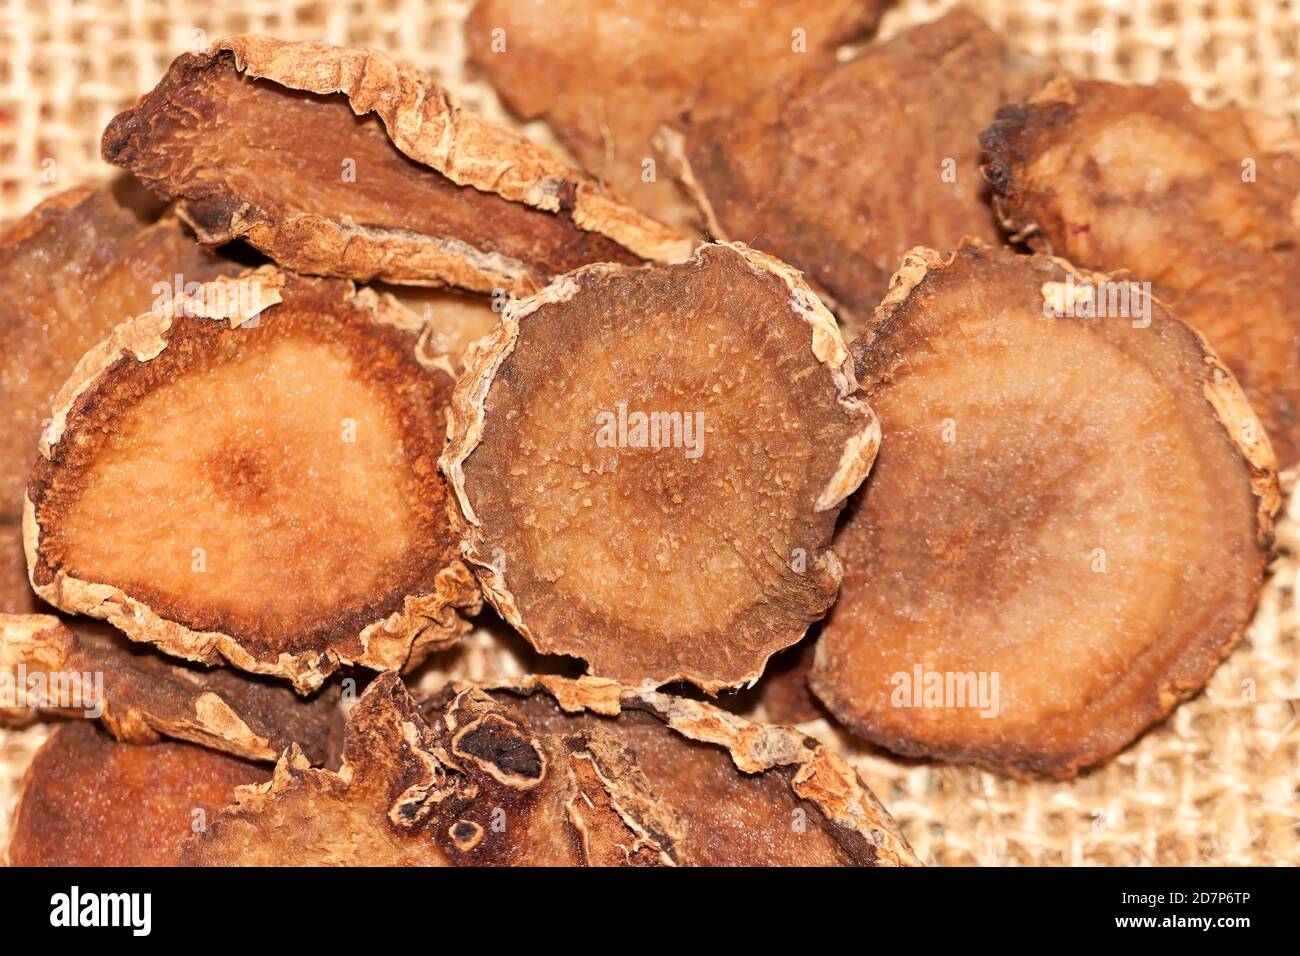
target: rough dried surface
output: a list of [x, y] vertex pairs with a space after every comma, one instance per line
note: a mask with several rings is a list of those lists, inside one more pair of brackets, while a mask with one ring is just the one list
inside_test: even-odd
[[918, 242], [950, 250], [966, 235], [994, 241], [1000, 237], [979, 173], [979, 135], [1000, 105], [1032, 89], [1041, 79], [1039, 72], [1013, 63], [1001, 38], [974, 15], [961, 9], [934, 23], [914, 27], [889, 42], [872, 46], [850, 61], [813, 70], [764, 92], [743, 110], [708, 122], [685, 124], [673, 145], [684, 181], [697, 198], [716, 236], [747, 241], [792, 263], [837, 303], [841, 319], [855, 332], [881, 299], [902, 254]]
[[350, 283], [289, 277], [266, 269], [200, 291], [123, 326], [85, 358], [61, 393], [28, 490], [24, 538], [37, 593], [60, 608], [106, 619], [129, 635], [182, 657], [290, 678], [300, 691], [312, 690], [342, 663], [395, 669], [464, 633], [456, 608], [477, 609], [479, 597], [447, 526], [446, 489], [435, 469], [452, 382], [445, 369], [424, 358], [408, 314], [367, 290], [355, 292]]
[[7, 862], [15, 866], [178, 866], [182, 844], [211, 822], [233, 798], [236, 787], [265, 781], [269, 768], [189, 744], [169, 742], [142, 746], [117, 743], [92, 724], [75, 722], [59, 727], [38, 752], [26, 775], [12, 830]]
[[231, 672], [170, 663], [151, 650], [133, 644], [99, 623], [78, 624], [76, 633], [52, 615], [0, 615], [0, 665], [11, 677], [40, 675], [42, 694], [26, 703], [57, 715], [98, 717], [117, 739], [131, 743], [153, 743], [165, 736], [197, 743], [247, 759], [275, 761], [290, 742], [298, 745], [312, 763], [323, 764], [335, 750], [342, 720], [337, 691], [323, 692], [310, 700], [299, 699], [289, 688]]
[[195, 244], [173, 218], [148, 224], [120, 206], [106, 188], [78, 187], [46, 201], [0, 237], [0, 520], [19, 520], [23, 485], [37, 455], [36, 444], [55, 395], [81, 356], [116, 325], [148, 309], [158, 294], [154, 283], [203, 282], [239, 268]]
[[469, 53], [513, 110], [525, 118], [545, 117], [585, 168], [604, 177], [640, 207], [685, 230], [693, 225], [689, 201], [678, 191], [652, 142], [661, 126], [689, 114], [700, 122], [730, 115], [760, 91], [833, 58], [838, 45], [868, 38], [888, 0], [748, 0], [737, 3], [708, 4], [693, 0], [647, 3], [642, 0], [548, 0], [480, 0], [466, 23]]
[[871, 409], [853, 396], [852, 365], [832, 318], [790, 267], [742, 245], [705, 245], [688, 263], [632, 269], [591, 266], [506, 309], [499, 330], [471, 355], [454, 397], [443, 469], [451, 481], [463, 523], [463, 549], [492, 603], [539, 651], [583, 657], [594, 673], [632, 683], [688, 680], [711, 692], [757, 679], [769, 655], [796, 641], [833, 601], [840, 565], [829, 549], [836, 514], [869, 470], [880, 435]]
[[[1240, 637], [1255, 605], [1270, 549], [1278, 489], [1270, 447], [1234, 380], [1198, 335], [1155, 302], [1124, 315], [1088, 316], [1087, 293], [1102, 302], [1108, 276], [1072, 272], [1064, 261], [975, 245], [966, 245], [948, 261], [930, 250], [913, 250], [855, 352], [861, 383], [887, 434], [877, 466], [835, 541], [845, 567], [843, 592], [819, 639], [811, 686], [839, 720], [872, 741], [902, 753], [973, 762], [1014, 774], [1068, 775], [1117, 751], [1201, 687]], [[1050, 314], [1067, 300], [1074, 314]]]
[[1177, 316], [1202, 332], [1237, 377], [1272, 438], [1281, 466], [1290, 469], [1300, 460], [1300, 295], [1293, 280], [1300, 271], [1300, 166], [1295, 128], [1288, 122], [1266, 122], [1232, 105], [1212, 111], [1195, 106], [1184, 89], [1173, 82], [1150, 87], [1062, 79], [1054, 82], [1025, 105], [1005, 108], [981, 139], [990, 156], [986, 170], [1007, 228], [1040, 250], [1057, 253], [1088, 269], [1125, 270], [1150, 283]]
[[492, 691], [470, 684], [451, 685], [418, 707], [394, 674], [378, 677], [350, 714], [341, 772], [308, 769], [289, 755], [279, 763], [272, 785], [241, 790], [238, 802], [185, 850], [185, 862], [205, 865], [348, 864], [493, 865], [650, 865], [795, 862], [833, 864], [915, 862], [885, 813], [844, 765], [810, 740], [776, 728], [761, 728], [704, 705], [655, 694], [626, 700], [641, 711], [608, 721], [564, 714], [581, 707], [617, 715], [624, 695], [609, 681], [546, 678]]
[[534, 728], [563, 734], [587, 727], [614, 735], [632, 751], [659, 804], [673, 808], [683, 830], [677, 840], [678, 862], [687, 865], [915, 865], [917, 861], [889, 815], [853, 771], [831, 749], [792, 729], [754, 723], [705, 703], [653, 692], [638, 692], [595, 678], [530, 677], [496, 685], [489, 690], [501, 701], [508, 695], [525, 695], [523, 712]]
[[678, 238], [514, 131], [461, 111], [451, 95], [425, 75], [373, 51], [247, 36], [219, 42], [207, 53], [181, 55], [152, 94], [109, 124], [103, 144], [105, 158], [132, 171], [161, 196], [178, 199], [180, 212], [206, 242], [222, 242], [239, 235], [287, 267], [309, 273], [427, 285], [453, 285], [481, 291], [533, 292], [555, 275], [585, 263], [670, 257], [686, 251]]

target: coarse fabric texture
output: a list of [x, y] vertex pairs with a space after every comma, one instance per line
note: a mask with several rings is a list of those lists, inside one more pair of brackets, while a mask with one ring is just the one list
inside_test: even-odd
[[[1070, 783], [1014, 782], [980, 770], [903, 759], [866, 747], [820, 720], [804, 728], [842, 749], [893, 813], [922, 860], [929, 864], [1122, 865], [1169, 864], [1296, 864], [1300, 859], [1300, 626], [1296, 602], [1299, 508], [1293, 502], [1278, 534], [1283, 551], [1251, 630], [1205, 691], [1115, 759]], [[429, 71], [460, 95], [467, 106], [499, 120], [507, 117], [493, 93], [464, 69], [462, 23], [471, 3], [460, 0], [212, 0], [4, 0], [0, 8], [0, 221], [12, 220], [55, 191], [112, 173], [99, 157], [100, 134], [110, 118], [156, 84], [173, 56], [231, 34], [251, 32], [379, 48]], [[1300, 5], [1279, 0], [1173, 0], [1163, 3], [1104, 0], [978, 0], [968, 3], [1023, 52], [1052, 58], [1084, 76], [1140, 82], [1172, 77], [1191, 87], [1198, 101], [1210, 105], [1230, 99], [1300, 119]], [[558, 666], [527, 653], [520, 639], [484, 627], [457, 650], [442, 654], [421, 679], [434, 684], [448, 676], [487, 678]], [[4, 847], [22, 774], [48, 729], [0, 732], [0, 852]], [[952, 3], [903, 0], [881, 26], [884, 36], [937, 16]], [[529, 135], [554, 146], [544, 125], [526, 125]]]

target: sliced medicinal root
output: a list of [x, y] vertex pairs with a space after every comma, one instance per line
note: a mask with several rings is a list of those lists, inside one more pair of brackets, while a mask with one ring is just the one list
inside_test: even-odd
[[186, 863], [204, 865], [686, 865], [735, 864], [907, 865], [917, 862], [891, 820], [847, 766], [816, 742], [785, 730], [754, 725], [707, 705], [650, 693], [637, 697], [604, 680], [539, 678], [491, 691], [471, 684], [453, 685], [418, 706], [393, 673], [375, 680], [349, 715], [341, 772], [311, 769], [291, 754], [281, 760], [271, 786], [241, 790], [238, 801], [182, 851]]
[[1128, 282], [1073, 270], [1065, 261], [973, 244], [946, 259], [927, 249], [912, 250], [866, 334], [853, 347], [860, 380], [886, 435], [878, 463], [835, 540], [845, 568], [842, 593], [819, 638], [811, 685], [836, 718], [866, 738], [898, 752], [975, 763], [1014, 775], [1067, 776], [1118, 751], [1203, 686], [1249, 622], [1269, 555], [1279, 494], [1271, 449], [1237, 384], [1201, 337]]
[[683, 230], [691, 225], [691, 205], [677, 189], [652, 142], [660, 127], [688, 113], [700, 122], [731, 114], [762, 89], [834, 58], [838, 46], [870, 37], [888, 0], [767, 0], [761, 3], [700, 4], [697, 0], [549, 0], [544, 5], [526, 0], [479, 0], [465, 25], [470, 55], [512, 109], [524, 119], [545, 118], [586, 169], [606, 179], [638, 206]]
[[938, 21], [913, 28], [888, 42], [870, 46], [853, 59], [808, 71], [759, 95], [746, 109], [702, 122], [695, 119], [665, 134], [684, 183], [696, 197], [716, 237], [747, 241], [792, 263], [833, 300], [846, 327], [855, 332], [881, 299], [903, 253], [918, 243], [951, 250], [966, 235], [994, 242], [1001, 237], [979, 173], [978, 133], [991, 121], [997, 107], [1035, 89], [1042, 79], [1040, 70], [1014, 62], [1000, 37], [973, 14], [961, 8]]
[[297, 744], [314, 765], [327, 762], [342, 729], [338, 693], [323, 692], [310, 700], [300, 699], [291, 689], [226, 670], [210, 670], [171, 663], [152, 650], [133, 644], [98, 622], [74, 632], [52, 615], [0, 615], [0, 669], [10, 676], [26, 710], [100, 719], [114, 737], [128, 743], [152, 743], [166, 737], [197, 743], [247, 759], [275, 761], [290, 743]]
[[1231, 104], [1211, 111], [1194, 105], [1185, 89], [1173, 82], [1144, 87], [1060, 78], [1024, 105], [1005, 108], [981, 139], [990, 157], [985, 169], [1006, 227], [1038, 250], [1062, 255], [1086, 269], [1127, 270], [1136, 279], [1146, 281], [1174, 313], [1204, 334], [1238, 380], [1268, 432], [1282, 469], [1291, 470], [1300, 462], [1300, 236], [1300, 136], [1291, 120], [1265, 120]]
[[270, 768], [186, 743], [164, 743], [142, 746], [118, 743], [91, 723], [75, 722], [58, 727], [37, 753], [25, 777], [14, 820], [7, 861], [14, 866], [179, 866], [181, 846], [214, 820], [222, 808], [232, 802], [238, 786], [262, 783], [272, 774]]
[[451, 481], [462, 520], [463, 548], [493, 605], [540, 651], [582, 657], [596, 674], [634, 684], [685, 679], [710, 692], [757, 680], [769, 655], [797, 641], [835, 598], [841, 569], [829, 546], [837, 513], [871, 468], [880, 432], [871, 410], [855, 396], [851, 361], [832, 318], [790, 266], [740, 245], [706, 245], [687, 263], [639, 268], [592, 266], [565, 277], [532, 298], [507, 305], [498, 331], [472, 354], [455, 394], [442, 468]]
[[286, 276], [269, 268], [212, 284], [118, 328], [86, 357], [60, 394], [30, 482], [23, 530], [32, 580], [39, 595], [61, 609], [105, 619], [132, 637], [184, 658], [289, 678], [302, 693], [316, 688], [342, 663], [393, 670], [454, 641], [468, 628], [455, 609], [478, 610], [480, 599], [448, 526], [447, 490], [436, 469], [453, 381], [442, 365], [419, 349], [419, 326], [390, 300], [345, 282]]
[[242, 237], [284, 266], [303, 272], [360, 279], [530, 293], [558, 274], [587, 263], [681, 257], [687, 250], [681, 240], [517, 132], [462, 111], [449, 93], [425, 75], [373, 51], [245, 35], [217, 43], [208, 53], [179, 56], [157, 88], [109, 125], [102, 142], [106, 160], [129, 169], [161, 197], [178, 200], [180, 213], [207, 243]]
[[158, 296], [157, 282], [167, 287], [204, 282], [241, 268], [201, 247], [172, 219], [146, 224], [118, 204], [108, 190], [81, 186], [49, 199], [0, 237], [0, 520], [19, 520], [23, 487], [37, 454], [37, 441], [56, 394], [83, 354], [119, 324], [149, 309]]

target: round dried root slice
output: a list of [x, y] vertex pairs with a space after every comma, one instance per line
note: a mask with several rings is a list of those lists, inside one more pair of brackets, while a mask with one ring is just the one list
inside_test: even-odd
[[156, 284], [203, 282], [241, 269], [198, 245], [173, 218], [146, 224], [118, 203], [108, 190], [80, 186], [45, 201], [0, 238], [0, 520], [20, 519], [23, 487], [36, 456], [37, 441], [56, 393], [83, 354], [124, 321], [148, 309], [157, 297]]
[[342, 663], [395, 669], [456, 638], [467, 628], [455, 609], [477, 610], [480, 598], [448, 527], [446, 488], [435, 469], [453, 380], [421, 347], [410, 314], [370, 291], [355, 292], [350, 283], [285, 276], [268, 269], [212, 284], [124, 325], [86, 357], [61, 393], [28, 488], [25, 533], [31, 579], [39, 595], [62, 609], [105, 619], [129, 635], [181, 657], [289, 678], [300, 691], [313, 690]]
[[791, 267], [740, 245], [703, 245], [687, 263], [634, 269], [594, 265], [563, 278], [536, 296], [507, 306], [500, 329], [474, 352], [456, 390], [443, 462], [463, 518], [463, 547], [492, 603], [539, 651], [581, 657], [594, 673], [631, 683], [687, 680], [711, 692], [757, 679], [769, 655], [797, 641], [835, 598], [841, 568], [828, 547], [841, 504], [869, 471], [880, 435], [870, 408], [853, 396], [852, 365], [832, 318]]
[[[454, 684], [418, 706], [393, 673], [374, 680], [348, 716], [342, 771], [312, 770], [289, 753], [278, 765], [272, 787], [241, 790], [238, 801], [183, 851], [186, 863], [204, 865], [348, 864], [469, 865], [881, 864], [915, 864], [915, 858], [887, 815], [848, 767], [815, 742], [786, 730], [756, 726], [710, 706], [655, 694], [631, 695], [607, 680], [528, 679], [494, 691], [471, 684]], [[611, 717], [587, 717], [584, 708]]]
[[77, 721], [57, 728], [35, 756], [25, 776], [14, 820], [7, 862], [15, 866], [179, 866], [181, 845], [193, 836], [195, 825], [208, 826], [222, 808], [233, 801], [236, 787], [265, 782], [271, 769], [187, 743], [163, 743], [139, 746], [116, 742], [92, 724]]
[[1149, 282], [1177, 316], [1204, 334], [1238, 380], [1269, 433], [1281, 466], [1288, 470], [1300, 463], [1300, 296], [1295, 279], [1300, 272], [1300, 159], [1296, 125], [1289, 119], [1259, 117], [1234, 104], [1208, 110], [1194, 104], [1186, 88], [1171, 82], [1148, 86], [1060, 78], [1024, 104], [1005, 108], [980, 138], [990, 160], [984, 168], [1005, 226], [1040, 251], [1058, 254], [1088, 269], [1125, 270]]
[[967, 244], [947, 260], [924, 248], [909, 253], [872, 325], [854, 347], [861, 383], [887, 434], [877, 466], [835, 540], [845, 567], [843, 591], [820, 636], [811, 685], [837, 718], [864, 737], [901, 753], [972, 762], [1013, 774], [1064, 777], [1117, 751], [1199, 689], [1239, 638], [1253, 611], [1269, 554], [1278, 489], [1270, 447], [1236, 383], [1199, 336], [1153, 300], [1131, 298], [1141, 287], [1073, 270], [1065, 261]]
[[76, 621], [76, 633], [53, 615], [0, 615], [0, 669], [12, 679], [12, 687], [22, 695], [14, 710], [0, 708], [0, 723], [21, 724], [38, 710], [65, 716], [99, 718], [114, 737], [128, 743], [153, 743], [164, 737], [190, 741], [248, 759], [275, 761], [290, 743], [297, 743], [313, 764], [325, 763], [340, 741], [342, 718], [337, 690], [325, 691], [306, 701], [288, 687], [227, 670], [210, 670], [176, 664], [148, 648], [133, 644], [101, 622]]
[[542, 5], [528, 0], [478, 0], [465, 25], [469, 53], [512, 109], [526, 119], [544, 116], [586, 169], [608, 180], [638, 206], [686, 230], [694, 224], [689, 202], [677, 192], [669, 175], [655, 175], [654, 161], [662, 159], [651, 144], [658, 127], [687, 113], [706, 120], [738, 110], [758, 91], [833, 58], [839, 45], [869, 38], [889, 0], [765, 0], [753, 3], [702, 4], [696, 0], [550, 0]]
[[104, 159], [130, 170], [161, 197], [178, 200], [178, 211], [205, 242], [220, 243], [240, 236], [284, 266], [301, 272], [425, 285], [452, 285], [479, 291], [533, 292], [556, 275], [590, 262], [680, 258], [690, 245], [514, 130], [462, 111], [451, 94], [425, 75], [376, 51], [245, 35], [218, 42], [207, 53], [178, 56], [154, 91], [109, 124], [103, 139]]

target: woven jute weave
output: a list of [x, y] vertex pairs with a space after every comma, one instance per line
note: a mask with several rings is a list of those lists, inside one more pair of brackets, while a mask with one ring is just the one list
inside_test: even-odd
[[[1300, 549], [1300, 505], [1293, 504], [1279, 532], [1283, 551], [1249, 634], [1203, 692], [1118, 757], [1071, 783], [1019, 783], [976, 770], [905, 760], [862, 746], [821, 720], [804, 728], [841, 748], [893, 812], [924, 862], [935, 864], [1300, 864], [1300, 620], [1295, 597], [1300, 572], [1291, 554]], [[471, 107], [501, 120], [507, 117], [490, 90], [465, 73], [461, 26], [470, 3], [453, 0], [221, 0], [0, 0], [0, 221], [12, 219], [58, 189], [110, 174], [99, 158], [99, 134], [113, 115], [155, 84], [174, 55], [229, 34], [251, 32], [380, 48], [434, 73]], [[1231, 98], [1300, 119], [1300, 4], [1236, 0], [996, 0], [971, 3], [1018, 48], [1085, 75], [1138, 82], [1177, 78], [1207, 105]], [[426, 682], [453, 676], [482, 677], [548, 665], [524, 654], [519, 641], [484, 628], [422, 677]], [[0, 855], [24, 769], [47, 730], [0, 733]], [[886, 35], [938, 15], [951, 3], [904, 0], [882, 25]], [[549, 143], [546, 130], [534, 124], [527, 132]]]

